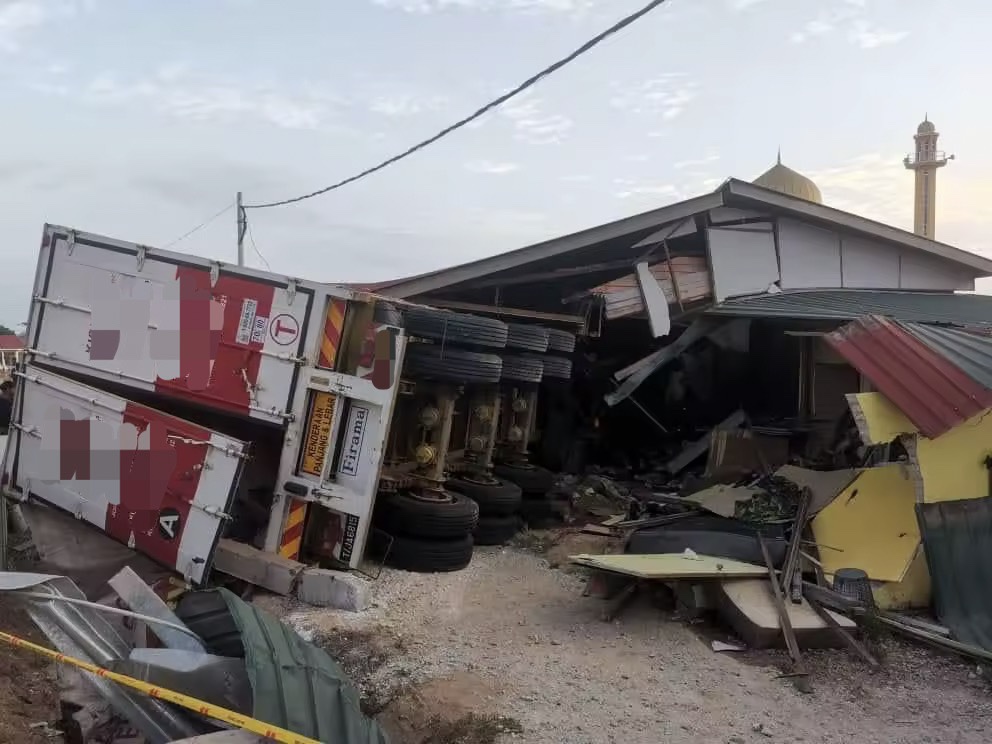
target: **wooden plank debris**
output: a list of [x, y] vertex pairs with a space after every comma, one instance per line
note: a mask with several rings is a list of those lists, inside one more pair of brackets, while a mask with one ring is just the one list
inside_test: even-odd
[[812, 692], [809, 677], [791, 623], [780, 584], [766, 544], [760, 532], [756, 532], [757, 539], [765, 561], [776, 606], [779, 616], [781, 627], [790, 656], [793, 662], [793, 676], [797, 690], [804, 693]]
[[680, 553], [664, 554], [581, 555], [571, 556], [569, 560], [574, 564], [603, 571], [608, 571], [650, 580], [666, 580], [700, 578], [726, 579], [731, 578], [752, 578], [764, 576], [765, 570], [760, 566], [720, 557]]
[[860, 656], [873, 668], [879, 668], [880, 664], [862, 643], [855, 639], [852, 634], [842, 627], [835, 617], [825, 608], [813, 599], [806, 597], [806, 601], [823, 620], [827, 625], [831, 627], [847, 646]]

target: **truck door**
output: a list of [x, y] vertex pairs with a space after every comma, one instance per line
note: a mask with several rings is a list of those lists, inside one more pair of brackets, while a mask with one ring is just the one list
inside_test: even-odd
[[213, 552], [232, 506], [247, 455], [247, 444], [190, 422], [29, 365], [19, 374], [17, 402], [10, 432], [4, 477], [8, 488], [24, 498], [35, 498], [72, 514], [129, 547], [178, 572], [194, 585], [202, 584], [209, 574]]

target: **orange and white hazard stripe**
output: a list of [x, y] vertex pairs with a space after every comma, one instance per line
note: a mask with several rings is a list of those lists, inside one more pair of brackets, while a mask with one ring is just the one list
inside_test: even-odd
[[318, 367], [325, 369], [334, 369], [340, 347], [347, 306], [347, 301], [341, 299], [331, 298], [328, 305], [320, 347], [318, 362]]
[[279, 548], [279, 555], [290, 560], [298, 560], [300, 553], [308, 505], [306, 501], [299, 499], [292, 499], [288, 510]]

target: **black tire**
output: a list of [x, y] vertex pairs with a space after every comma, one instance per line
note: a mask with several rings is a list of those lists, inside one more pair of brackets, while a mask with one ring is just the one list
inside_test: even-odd
[[241, 658], [245, 657], [245, 649], [240, 632], [220, 592], [215, 590], [188, 592], [181, 597], [175, 610], [176, 616], [192, 631], [198, 635], [203, 642], [208, 653], [224, 657]]
[[548, 350], [549, 340], [549, 333], [547, 329], [540, 326], [509, 323], [508, 328], [507, 348], [518, 349], [543, 353]]
[[446, 479], [446, 488], [467, 497], [478, 504], [479, 515], [487, 517], [509, 515], [515, 513], [519, 507], [522, 500], [522, 491], [520, 486], [511, 481], [495, 478], [493, 483], [485, 483], [462, 477], [455, 477]]
[[551, 471], [541, 467], [529, 464], [498, 464], [493, 468], [494, 476], [517, 484], [524, 493], [531, 494], [546, 494], [555, 484], [555, 475]]
[[502, 361], [498, 355], [461, 350], [445, 346], [414, 343], [407, 346], [404, 365], [404, 373], [412, 378], [471, 384], [492, 384], [500, 382], [502, 368]]
[[451, 572], [461, 570], [470, 564], [474, 545], [471, 536], [450, 540], [425, 540], [399, 535], [383, 535], [377, 542], [381, 543], [385, 550], [385, 564], [398, 569], [421, 573], [432, 573]]
[[427, 308], [411, 307], [405, 310], [405, 328], [410, 335], [443, 342], [448, 344], [500, 348], [505, 348], [507, 342], [508, 330], [506, 324], [499, 320], [471, 315]]
[[378, 499], [375, 511], [375, 523], [388, 533], [428, 539], [452, 539], [464, 537], [472, 532], [479, 518], [480, 508], [473, 500], [455, 492], [449, 493], [451, 502], [423, 500], [404, 492], [382, 494]]
[[501, 354], [502, 364], [501, 380], [530, 383], [540, 383], [543, 377], [544, 369], [543, 360], [539, 358]]
[[549, 336], [548, 350], [570, 354], [574, 352], [576, 345], [576, 339], [575, 335], [569, 332], [555, 329], [547, 329]]
[[567, 380], [571, 379], [572, 373], [572, 364], [571, 360], [559, 357], [545, 355], [542, 359], [544, 363], [544, 378], [560, 379]]
[[499, 517], [481, 517], [473, 534], [473, 538], [475, 546], [490, 546], [505, 545], [519, 532], [522, 525], [520, 517], [514, 515]]

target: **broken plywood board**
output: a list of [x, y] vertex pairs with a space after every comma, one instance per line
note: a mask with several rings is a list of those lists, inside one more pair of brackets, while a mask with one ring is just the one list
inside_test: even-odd
[[[752, 648], [778, 647], [783, 645], [783, 636], [777, 609], [769, 582], [766, 578], [725, 581], [719, 582], [715, 588], [719, 611], [736, 633]], [[786, 611], [800, 648], [826, 648], [837, 647], [844, 644], [831, 627], [820, 617], [804, 598], [800, 604], [785, 601]], [[857, 626], [851, 619], [837, 613], [830, 614], [845, 630], [855, 630]]]
[[839, 568], [858, 568], [864, 570], [871, 580], [898, 582], [902, 580], [910, 566], [921, 540], [915, 512], [915, 486], [906, 467], [900, 464], [890, 464], [864, 470], [826, 507], [811, 522], [816, 543], [832, 548], [819, 551], [824, 573], [832, 576]]
[[665, 468], [670, 474], [674, 475], [680, 472], [698, 458], [707, 452], [710, 448], [714, 432], [739, 428], [746, 421], [746, 414], [741, 410], [737, 410], [704, 435], [698, 440], [689, 444], [676, 456], [666, 463]]
[[858, 475], [858, 471], [854, 469], [846, 469], [827, 471], [816, 471], [790, 465], [786, 465], [779, 468], [773, 475], [788, 480], [801, 488], [809, 488], [812, 493], [812, 499], [809, 511], [810, 515], [815, 515], [834, 500]]
[[571, 556], [570, 561], [575, 564], [594, 569], [627, 575], [647, 580], [666, 580], [700, 578], [747, 578], [767, 575], [767, 568], [725, 558], [700, 555], [689, 556], [683, 553], [666, 554], [580, 555]]
[[720, 484], [701, 490], [684, 498], [684, 502], [693, 502], [705, 510], [723, 517], [734, 517], [736, 512], [736, 503], [748, 501], [756, 495], [765, 492], [760, 489]]

